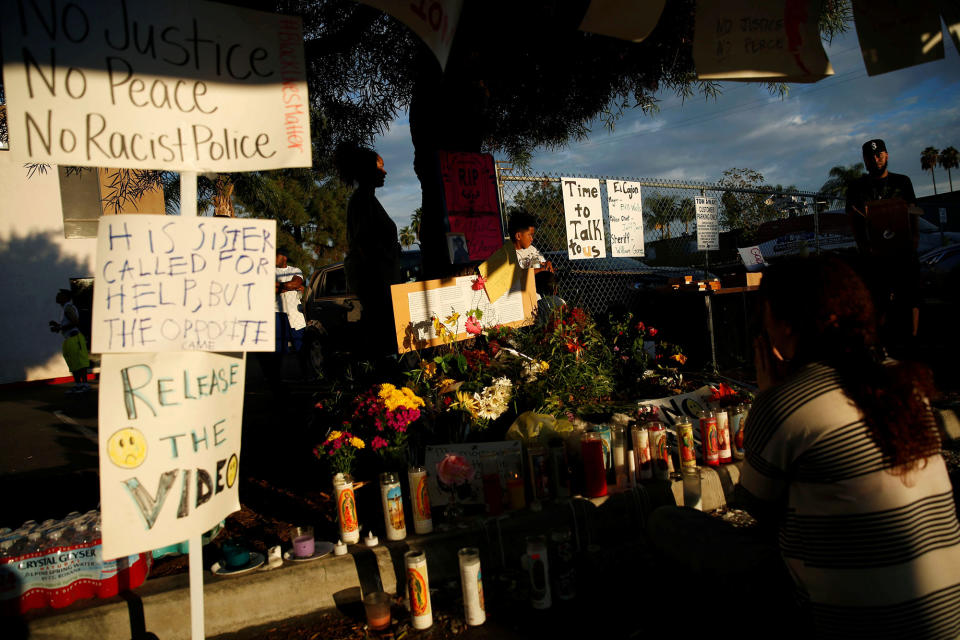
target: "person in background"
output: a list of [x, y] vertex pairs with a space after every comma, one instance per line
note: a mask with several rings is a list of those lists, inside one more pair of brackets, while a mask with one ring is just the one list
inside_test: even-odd
[[934, 391], [931, 373], [922, 365], [881, 360], [872, 299], [868, 289], [850, 266], [835, 258], [787, 260], [767, 268], [760, 289], [764, 333], [754, 342], [759, 392], [750, 414], [745, 432], [746, 463], [741, 472], [741, 499], [755, 518], [777, 527], [780, 553], [793, 579], [798, 598], [814, 628], [813, 637], [957, 637], [960, 633], [960, 536], [951, 483], [940, 449], [940, 436], [928, 399]]
[[281, 356], [288, 352], [299, 353], [302, 346], [304, 329], [306, 325], [306, 321], [301, 309], [301, 293], [304, 289], [304, 279], [301, 269], [289, 263], [289, 250], [281, 247], [277, 249], [276, 256], [276, 352]]
[[511, 214], [508, 226], [508, 232], [513, 245], [516, 250], [519, 267], [526, 269], [533, 268], [536, 273], [543, 271], [553, 272], [553, 266], [551, 262], [546, 260], [533, 243], [537, 222], [536, 218], [524, 209], [517, 209]]
[[537, 313], [537, 322], [541, 324], [546, 323], [554, 311], [567, 303], [557, 295], [558, 291], [558, 287], [555, 275], [552, 271], [541, 271], [535, 274], [536, 291], [540, 298], [537, 304], [536, 315]]
[[49, 327], [51, 332], [63, 334], [62, 353], [67, 365], [73, 376], [75, 385], [66, 393], [82, 393], [90, 390], [90, 386], [87, 381], [87, 371], [90, 365], [87, 345], [84, 337], [79, 328], [79, 311], [73, 303], [73, 295], [70, 289], [60, 289], [56, 296], [56, 302], [63, 308], [60, 321], [49, 321]]
[[861, 261], [860, 273], [873, 295], [875, 307], [884, 333], [896, 342], [916, 337], [919, 324], [918, 290], [920, 277], [917, 250], [919, 235], [918, 215], [923, 213], [918, 207], [912, 183], [909, 176], [888, 172], [888, 153], [884, 140], [874, 139], [862, 144], [863, 159], [868, 173], [852, 182], [848, 188], [846, 198], [846, 211], [853, 231]]
[[348, 250], [344, 263], [344, 267], [348, 290], [357, 295], [363, 307], [361, 320], [370, 339], [366, 345], [373, 357], [396, 353], [396, 344], [390, 286], [400, 282], [400, 246], [396, 225], [376, 198], [374, 190], [384, 185], [386, 173], [382, 159], [374, 150], [343, 143], [336, 149], [335, 160], [342, 182], [358, 185], [349, 200], [347, 211], [347, 234]]

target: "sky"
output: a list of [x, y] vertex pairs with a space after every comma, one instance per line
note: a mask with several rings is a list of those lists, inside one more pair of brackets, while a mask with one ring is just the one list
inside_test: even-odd
[[[889, 170], [910, 176], [918, 197], [934, 194], [930, 172], [921, 170], [920, 155], [924, 147], [960, 147], [960, 58], [951, 40], [946, 42], [944, 59], [868, 78], [853, 25], [850, 30], [824, 45], [836, 75], [812, 84], [793, 84], [785, 100], [770, 94], [764, 86], [730, 82], [721, 84], [723, 94], [715, 100], [696, 96], [684, 101], [670, 93], [659, 94], [660, 112], [649, 117], [637, 109], [626, 112], [611, 132], [600, 123], [595, 123], [587, 140], [571, 143], [562, 150], [536, 149], [531, 166], [533, 174], [608, 176], [716, 182], [729, 167], [750, 168], [761, 172], [768, 184], [793, 185], [804, 191], [816, 191], [827, 180], [830, 167], [861, 162], [861, 143], [873, 138], [884, 138], [889, 152]], [[410, 215], [420, 204], [420, 187], [413, 170], [413, 153], [408, 122], [404, 114], [374, 143], [388, 170], [385, 186], [378, 191], [378, 198], [400, 228], [409, 223]], [[938, 193], [949, 191], [947, 173], [939, 168], [935, 170]], [[960, 190], [960, 170], [954, 170], [955, 188]]]

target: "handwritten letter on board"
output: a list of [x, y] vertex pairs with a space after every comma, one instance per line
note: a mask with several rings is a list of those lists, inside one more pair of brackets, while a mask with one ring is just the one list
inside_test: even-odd
[[611, 255], [615, 257], [641, 257], [645, 256], [643, 228], [641, 193], [640, 184], [636, 182], [614, 181], [608, 180], [606, 184], [610, 227]]
[[561, 178], [561, 184], [565, 214], [568, 248], [568, 255], [571, 260], [577, 259], [606, 257], [602, 208], [599, 179]]
[[168, 351], [274, 351], [276, 252], [275, 240], [276, 224], [273, 220], [205, 218], [183, 218], [168, 216], [117, 215], [102, 218], [98, 235], [96, 284], [94, 290], [91, 351], [98, 353]]

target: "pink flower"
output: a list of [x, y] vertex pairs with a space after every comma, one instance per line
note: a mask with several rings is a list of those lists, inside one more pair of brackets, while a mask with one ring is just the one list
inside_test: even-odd
[[383, 438], [379, 436], [373, 438], [371, 443], [371, 447], [375, 450], [388, 446], [388, 442]]
[[467, 332], [473, 335], [478, 335], [482, 332], [482, 328], [479, 322], [471, 315], [467, 320], [465, 326]]
[[463, 484], [473, 479], [475, 475], [475, 470], [463, 455], [448, 453], [437, 465], [437, 469], [438, 479], [446, 485], [450, 486]]
[[484, 289], [485, 285], [485, 280], [482, 276], [477, 276], [472, 285], [472, 290], [479, 291]]

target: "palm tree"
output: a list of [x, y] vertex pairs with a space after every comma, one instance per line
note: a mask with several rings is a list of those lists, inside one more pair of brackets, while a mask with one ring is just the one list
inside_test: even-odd
[[952, 182], [951, 169], [960, 166], [960, 151], [951, 146], [941, 150], [939, 157], [939, 163], [941, 167], [947, 170], [950, 189], [951, 193], [953, 191]]
[[420, 230], [422, 215], [422, 207], [417, 207], [412, 214], [410, 223], [409, 227], [415, 235], [417, 243], [419, 242], [420, 236]]
[[647, 210], [647, 217], [652, 227], [659, 232], [660, 239], [670, 238], [670, 224], [677, 216], [677, 197], [670, 195], [662, 195], [658, 193], [650, 198], [644, 200], [644, 206]]
[[939, 153], [937, 149], [933, 147], [926, 147], [921, 154], [921, 166], [923, 170], [930, 170], [933, 182], [934, 194], [937, 195], [934, 173], [934, 169], [938, 162], [939, 158]]
[[831, 197], [832, 200], [845, 200], [847, 191], [850, 185], [857, 179], [861, 177], [865, 174], [865, 168], [863, 163], [859, 162], [848, 166], [835, 166], [829, 170], [829, 179], [820, 187], [820, 192]]
[[687, 235], [689, 228], [689, 224], [695, 220], [696, 212], [694, 201], [692, 198], [687, 197], [682, 199], [679, 203], [677, 209], [677, 217], [684, 225], [684, 235]]
[[399, 231], [399, 241], [402, 247], [407, 248], [411, 246], [417, 242], [417, 236], [412, 228], [412, 225], [402, 227]]

